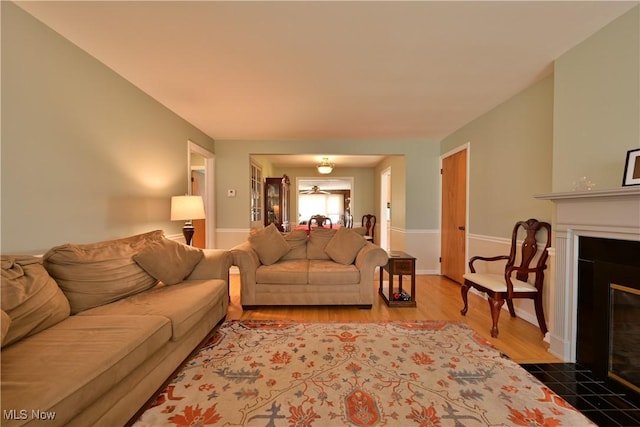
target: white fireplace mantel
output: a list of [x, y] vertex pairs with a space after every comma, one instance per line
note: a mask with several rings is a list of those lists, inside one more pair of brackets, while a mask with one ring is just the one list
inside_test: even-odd
[[554, 235], [556, 259], [554, 289], [551, 296], [552, 300], [550, 304], [555, 315], [551, 330], [549, 351], [564, 361], [575, 362], [576, 358], [577, 326], [577, 274], [579, 237], [586, 236], [625, 240], [640, 240], [640, 187], [625, 187], [615, 189], [543, 194], [534, 196], [538, 199], [549, 200], [555, 203]]

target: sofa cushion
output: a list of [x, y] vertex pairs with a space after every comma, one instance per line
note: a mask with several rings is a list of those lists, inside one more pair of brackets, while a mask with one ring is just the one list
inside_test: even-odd
[[256, 283], [265, 284], [308, 284], [308, 268], [309, 262], [306, 258], [300, 260], [282, 260], [275, 264], [267, 266], [259, 266], [256, 272]]
[[204, 314], [219, 303], [220, 299], [228, 298], [227, 289], [227, 283], [221, 279], [210, 279], [206, 280], [188, 280], [176, 285], [170, 285], [160, 284], [152, 289], [109, 304], [90, 309], [78, 314], [79, 317], [114, 315], [142, 315], [163, 316], [171, 320], [172, 334], [172, 341], [180, 340], [199, 320], [200, 322]]
[[347, 228], [339, 228], [336, 232], [332, 239], [328, 243], [325, 249], [325, 251], [330, 258], [334, 261], [345, 265], [352, 264], [361, 248], [367, 243], [363, 236], [358, 234]]
[[170, 339], [171, 329], [169, 320], [160, 316], [72, 316], [50, 328], [2, 350], [2, 408], [29, 408], [29, 415], [32, 409], [56, 413], [55, 425], [65, 425], [75, 416], [126, 377]]
[[163, 239], [163, 232], [159, 230], [155, 231], [125, 238], [83, 245], [67, 244], [51, 248], [44, 256], [44, 265], [51, 275], [55, 279], [69, 301], [71, 306], [71, 312], [74, 314], [90, 308], [109, 303], [125, 297], [152, 288], [158, 281], [144, 271], [133, 259], [134, 255], [140, 251], [148, 244]]
[[337, 263], [330, 260], [309, 260], [308, 277], [309, 275], [308, 282], [311, 285], [345, 285], [360, 284], [360, 272], [353, 264], [347, 265]]
[[269, 226], [254, 232], [250, 235], [248, 240], [252, 249], [257, 253], [261, 263], [265, 265], [270, 265], [276, 262], [290, 250], [290, 246], [274, 224], [272, 222]]
[[139, 252], [133, 256], [133, 260], [149, 274], [156, 279], [168, 285], [172, 285], [182, 282], [193, 270], [195, 266], [203, 257], [203, 250], [168, 239], [164, 238], [160, 240], [152, 242], [146, 246]]
[[3, 334], [2, 345], [6, 346], [25, 337], [36, 333], [52, 326], [68, 317], [70, 312], [69, 302], [64, 295], [54, 280], [43, 267], [41, 258], [29, 256], [1, 256], [1, 308], [11, 319], [6, 335]]
[[307, 234], [305, 230], [295, 230], [291, 232], [284, 235], [285, 240], [286, 240], [290, 247], [290, 249], [280, 260], [297, 259], [307, 259], [307, 242], [308, 238]]
[[0, 344], [1, 346], [4, 342], [5, 338], [6, 337], [11, 323], [11, 319], [9, 315], [3, 310], [0, 310], [0, 330], [1, 328]]
[[336, 232], [336, 229], [319, 228], [313, 228], [309, 236], [309, 239], [307, 245], [307, 258], [311, 260], [312, 259], [329, 260], [330, 258], [325, 251], [327, 245], [334, 236]]

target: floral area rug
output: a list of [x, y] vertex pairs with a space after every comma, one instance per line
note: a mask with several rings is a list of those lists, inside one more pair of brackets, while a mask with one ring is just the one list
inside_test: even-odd
[[210, 341], [194, 356], [134, 425], [140, 426], [332, 426], [593, 426], [591, 422], [514, 362], [505, 358], [485, 340], [463, 323], [434, 321], [363, 323], [307, 323], [272, 321], [226, 321]]

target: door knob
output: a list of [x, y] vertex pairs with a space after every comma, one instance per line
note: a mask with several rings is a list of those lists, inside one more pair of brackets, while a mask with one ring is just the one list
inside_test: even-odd
[[459, 225], [458, 230], [463, 231], [465, 231], [465, 227], [464, 226], [460, 226]]

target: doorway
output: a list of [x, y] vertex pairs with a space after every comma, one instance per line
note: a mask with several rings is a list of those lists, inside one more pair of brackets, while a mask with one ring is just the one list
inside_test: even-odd
[[202, 195], [205, 209], [205, 220], [194, 220], [194, 226], [196, 230], [194, 236], [193, 245], [197, 247], [206, 248], [215, 248], [215, 186], [214, 177], [215, 155], [192, 141], [188, 140], [188, 195]]
[[381, 194], [380, 199], [381, 203], [380, 210], [381, 215], [380, 228], [380, 247], [388, 251], [391, 245], [391, 238], [390, 234], [391, 228], [391, 172], [391, 168], [384, 169], [381, 174]]
[[468, 202], [468, 163], [469, 143], [451, 152], [447, 153], [441, 157], [441, 274], [459, 283], [463, 283], [463, 276], [466, 270], [467, 250], [467, 234], [468, 214], [467, 210]]
[[346, 220], [345, 215], [352, 213], [354, 208], [353, 203], [354, 198], [353, 189], [353, 177], [337, 177], [327, 178], [311, 177], [307, 178], [299, 177], [296, 180], [296, 214], [292, 216], [292, 221], [297, 225], [303, 224], [313, 215], [323, 215], [331, 218], [333, 224], [346, 225]]

